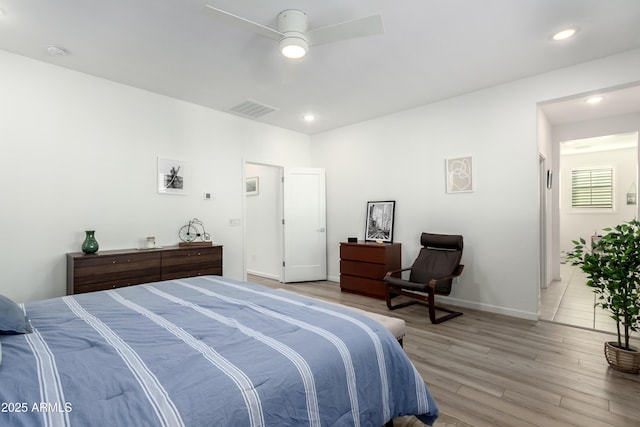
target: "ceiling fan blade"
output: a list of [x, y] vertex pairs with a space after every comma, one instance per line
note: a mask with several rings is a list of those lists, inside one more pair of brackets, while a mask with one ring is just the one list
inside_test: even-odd
[[283, 37], [283, 34], [278, 31], [273, 29], [238, 16], [222, 10], [213, 7], [209, 5], [205, 5], [202, 11], [205, 15], [221, 21], [253, 32], [265, 37], [278, 41]]
[[305, 33], [310, 46], [334, 42], [352, 38], [374, 35], [383, 33], [384, 29], [381, 16], [379, 15], [374, 15], [370, 16], [319, 28]]

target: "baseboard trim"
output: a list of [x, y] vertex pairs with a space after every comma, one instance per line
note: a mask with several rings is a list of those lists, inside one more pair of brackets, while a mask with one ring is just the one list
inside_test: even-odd
[[277, 275], [262, 272], [248, 269], [246, 273], [251, 275], [258, 276], [264, 278], [273, 280], [280, 281], [280, 277]]
[[464, 307], [474, 309], [480, 311], [503, 315], [520, 318], [527, 320], [538, 321], [539, 317], [537, 313], [533, 312], [529, 312], [481, 303], [464, 300], [448, 297], [436, 297], [436, 301], [443, 304], [448, 304], [460, 307]]

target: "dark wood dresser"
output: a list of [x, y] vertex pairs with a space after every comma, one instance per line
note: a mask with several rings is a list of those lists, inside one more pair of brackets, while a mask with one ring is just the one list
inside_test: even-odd
[[132, 249], [100, 251], [94, 254], [72, 253], [67, 253], [67, 295], [73, 294], [103, 290], [162, 280], [166, 280], [203, 275], [222, 275], [222, 245], [217, 245], [198, 247], [169, 247], [147, 250]]
[[340, 286], [342, 291], [354, 293], [381, 299], [385, 299], [385, 286], [382, 280], [388, 271], [401, 269], [401, 243], [386, 243], [364, 242], [350, 243], [340, 242]]

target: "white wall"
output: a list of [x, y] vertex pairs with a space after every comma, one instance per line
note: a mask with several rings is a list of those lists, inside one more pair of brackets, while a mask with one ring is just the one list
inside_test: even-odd
[[[0, 214], [0, 234], [3, 244], [0, 259], [0, 293], [21, 301], [64, 295], [66, 291], [66, 252], [79, 252], [85, 229], [95, 229], [101, 250], [137, 247], [144, 236], [155, 235], [160, 246], [178, 244], [177, 230], [193, 216], [201, 219], [215, 241], [224, 245], [224, 276], [241, 279], [243, 274], [242, 226], [230, 226], [230, 218], [242, 218], [243, 200], [243, 156], [263, 163], [305, 167], [310, 165], [310, 141], [308, 136], [259, 123], [0, 51], [0, 152], [4, 186]], [[190, 162], [191, 172], [191, 194], [186, 197], [156, 194], [157, 156]], [[212, 193], [213, 201], [202, 200], [204, 190]]]
[[[622, 54], [479, 91], [422, 107], [312, 136], [312, 166], [327, 168], [327, 183], [329, 276], [336, 280], [339, 275], [339, 242], [353, 235], [363, 236], [366, 202], [370, 200], [396, 200], [395, 240], [403, 244], [402, 256], [405, 265], [411, 262], [418, 252], [420, 232], [459, 233], [465, 237], [464, 274], [452, 294], [452, 300], [458, 304], [533, 319], [537, 318], [539, 274], [538, 188], [537, 103], [574, 94], [636, 81], [640, 71], [640, 50]], [[444, 159], [472, 155], [476, 177], [476, 192], [463, 194], [444, 194]]]
[[[595, 233], [602, 234], [602, 229], [606, 227], [612, 227], [620, 223], [634, 219], [637, 212], [637, 205], [626, 205], [626, 195], [632, 183], [635, 183], [637, 189], [637, 161], [638, 153], [636, 148], [628, 148], [606, 151], [566, 155], [561, 155], [561, 166], [560, 231], [560, 250], [564, 253], [573, 249], [572, 240], [577, 240], [581, 237], [588, 241], [591, 235]], [[571, 170], [578, 168], [601, 167], [603, 166], [612, 166], [614, 171], [614, 209], [592, 209], [588, 210], [580, 209], [572, 209], [571, 204]]]
[[[177, 243], [176, 230], [193, 216], [202, 219], [216, 241], [225, 244], [225, 276], [242, 278], [242, 227], [229, 226], [229, 218], [242, 218], [243, 204], [242, 159], [265, 164], [323, 167], [327, 170], [328, 242], [329, 276], [336, 280], [339, 275], [338, 243], [350, 236], [363, 236], [367, 200], [397, 200], [395, 240], [403, 243], [403, 260], [408, 264], [417, 254], [419, 233], [424, 230], [446, 233], [462, 233], [465, 237], [465, 272], [451, 298], [458, 304], [529, 318], [536, 318], [538, 285], [538, 160], [536, 103], [634, 82], [640, 74], [640, 49], [450, 99], [311, 137], [269, 126], [6, 53], [0, 52], [1, 73], [0, 86], [0, 145], [5, 183], [0, 221], [0, 233], [4, 243], [0, 266], [0, 292], [21, 301], [65, 294], [65, 252], [78, 251], [86, 228], [94, 228], [102, 249], [136, 247], [143, 236], [156, 235], [160, 246]], [[156, 156], [189, 161], [193, 172], [191, 196], [163, 196], [155, 193]], [[444, 193], [444, 158], [473, 155], [477, 189], [472, 193], [449, 195]], [[207, 203], [201, 199], [201, 191], [211, 191], [215, 199]]]
[[282, 171], [280, 167], [252, 164], [247, 164], [245, 170], [246, 177], [259, 177], [259, 191], [257, 195], [246, 196], [246, 225], [245, 232], [247, 273], [278, 280], [281, 278], [283, 256], [282, 239], [282, 191], [281, 177]]

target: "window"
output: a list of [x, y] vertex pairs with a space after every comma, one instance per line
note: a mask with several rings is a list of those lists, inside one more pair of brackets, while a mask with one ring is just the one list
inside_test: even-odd
[[609, 167], [595, 168], [576, 169], [572, 170], [572, 180], [571, 184], [572, 192], [572, 208], [613, 208], [613, 170], [610, 166]]

